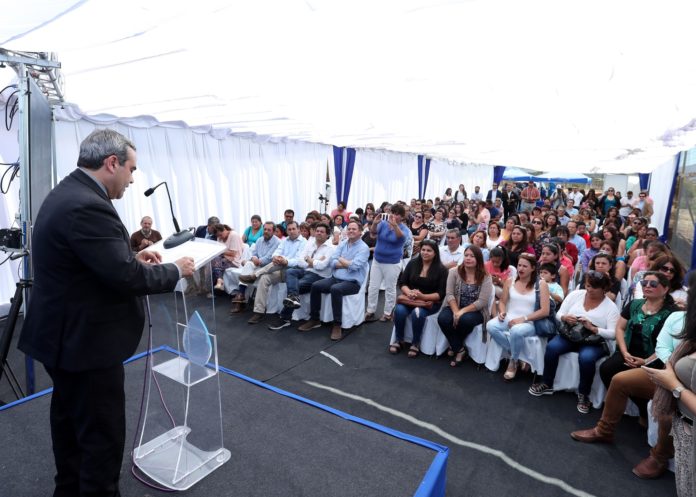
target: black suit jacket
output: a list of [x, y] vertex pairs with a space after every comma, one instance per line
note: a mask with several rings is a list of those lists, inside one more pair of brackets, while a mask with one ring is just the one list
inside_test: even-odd
[[45, 199], [34, 223], [31, 249], [34, 272], [34, 283], [19, 343], [21, 350], [49, 367], [77, 371], [110, 367], [122, 362], [134, 353], [140, 340], [144, 324], [143, 295], [173, 290], [179, 278], [179, 272], [175, 264], [147, 265], [138, 262], [130, 248], [128, 233], [107, 195], [86, 173], [78, 169], [62, 180]]
[[489, 190], [486, 196], [485, 200], [490, 200], [493, 204], [497, 198], [501, 198], [502, 200], [502, 191], [498, 189], [494, 193], [493, 189]]

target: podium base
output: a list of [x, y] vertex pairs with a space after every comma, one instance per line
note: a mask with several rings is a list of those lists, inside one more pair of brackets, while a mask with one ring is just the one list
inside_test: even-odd
[[185, 439], [191, 429], [185, 426], [178, 426], [152, 440], [136, 448], [133, 453], [134, 464], [146, 475], [154, 481], [168, 488], [175, 490], [187, 490], [230, 459], [231, 455], [229, 450], [222, 448], [215, 451], [204, 451], [194, 446]]

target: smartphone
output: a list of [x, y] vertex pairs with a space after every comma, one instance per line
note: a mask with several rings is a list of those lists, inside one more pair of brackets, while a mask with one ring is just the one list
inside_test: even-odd
[[389, 214], [387, 213], [382, 213], [381, 215], [381, 219], [385, 221], [388, 221], [389, 217]]
[[656, 358], [650, 362], [646, 362], [643, 366], [655, 369], [662, 369], [666, 368], [664, 363], [661, 359], [657, 358]]

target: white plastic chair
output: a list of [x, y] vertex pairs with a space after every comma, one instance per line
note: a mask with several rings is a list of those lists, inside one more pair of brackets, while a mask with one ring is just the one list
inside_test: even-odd
[[[532, 372], [539, 375], [543, 374], [544, 362], [544, 356], [547, 340], [548, 339], [535, 336], [524, 338], [524, 344], [519, 359], [530, 364]], [[501, 346], [494, 339], [489, 339], [486, 352], [485, 365], [487, 369], [494, 372], [499, 369], [501, 359], [504, 357], [509, 357], [509, 352], [504, 354]], [[509, 336], [509, 330], [504, 333]]]
[[[420, 349], [421, 353], [428, 355], [440, 355], [446, 351], [449, 346], [448, 342], [444, 334], [442, 333], [437, 321], [440, 311], [439, 311], [426, 318], [421, 338]], [[413, 339], [413, 333], [411, 319], [408, 318], [404, 330], [404, 340], [410, 344]], [[389, 344], [392, 344], [396, 342], [395, 328], [393, 326]]]
[[[483, 341], [483, 335], [485, 322], [480, 325], [477, 325], [469, 336], [468, 335], [465, 341], [465, 345], [472, 360], [478, 364], [484, 364], [486, 360], [488, 345], [491, 340], [490, 336], [488, 336], [486, 341]], [[493, 292], [489, 304], [489, 310], [495, 304], [495, 295]]]
[[[368, 277], [366, 276], [358, 293], [343, 297], [343, 311], [342, 328], [350, 328], [362, 324], [364, 320], [365, 308], [366, 289], [368, 284]], [[309, 319], [310, 303], [310, 293], [300, 295], [301, 307], [293, 312], [293, 320], [304, 320]], [[322, 294], [322, 300], [320, 314], [320, 320], [323, 322], [329, 322], [333, 321], [333, 313], [331, 303], [331, 297], [330, 293]]]

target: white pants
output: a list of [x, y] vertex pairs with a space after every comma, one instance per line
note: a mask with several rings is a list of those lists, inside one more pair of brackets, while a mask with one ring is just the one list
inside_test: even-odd
[[383, 281], [385, 285], [385, 297], [384, 314], [391, 314], [395, 306], [396, 296], [396, 286], [399, 275], [401, 271], [401, 263], [389, 264], [380, 263], [373, 259], [370, 274], [368, 290], [367, 309], [366, 313], [374, 313], [376, 309], [379, 295], [380, 287]]

